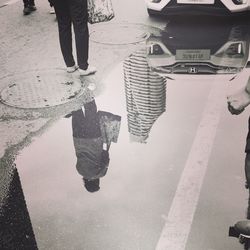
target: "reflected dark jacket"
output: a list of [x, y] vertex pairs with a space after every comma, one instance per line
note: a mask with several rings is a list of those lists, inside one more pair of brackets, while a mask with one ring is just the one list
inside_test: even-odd
[[83, 176], [84, 178], [89, 180], [94, 179], [100, 178], [106, 175], [107, 169], [108, 169], [109, 159], [109, 155], [107, 151], [103, 150], [103, 141], [101, 137], [95, 138], [81, 138], [73, 137], [74, 145], [76, 153], [77, 159], [76, 167], [79, 174]]
[[[121, 117], [108, 112], [101, 111], [97, 111], [97, 107], [94, 99], [93, 101], [84, 104], [84, 111], [80, 109], [72, 113], [72, 118], [73, 138], [75, 150], [77, 158], [76, 166], [78, 173], [86, 179], [95, 179], [103, 177], [106, 174], [109, 163], [109, 152], [108, 152], [111, 141], [116, 142], [119, 133], [120, 123]], [[107, 144], [107, 150], [104, 150], [103, 147], [104, 143]]]

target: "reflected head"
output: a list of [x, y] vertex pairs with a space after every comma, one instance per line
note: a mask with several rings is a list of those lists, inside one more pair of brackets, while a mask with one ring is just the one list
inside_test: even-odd
[[84, 181], [84, 185], [87, 190], [87, 191], [91, 192], [95, 192], [99, 190], [100, 188], [99, 183], [100, 185], [100, 180], [99, 178], [97, 179], [90, 180], [83, 178]]

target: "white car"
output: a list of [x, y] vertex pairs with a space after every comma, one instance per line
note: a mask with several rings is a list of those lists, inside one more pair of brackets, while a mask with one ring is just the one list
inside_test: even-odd
[[150, 16], [153, 15], [163, 14], [170, 15], [174, 15], [182, 13], [189, 14], [205, 14], [218, 15], [237, 14], [246, 12], [250, 10], [250, 0], [145, 0], [146, 2], [148, 12]]
[[247, 25], [225, 25], [211, 26], [199, 23], [195, 25], [193, 22], [193, 25], [184, 24], [181, 26], [174, 26], [172, 29], [170, 25], [162, 32], [160, 36], [151, 35], [147, 41], [147, 57], [149, 65], [153, 71], [169, 76], [178, 75], [233, 75], [242, 71], [246, 66], [249, 59], [249, 34]]

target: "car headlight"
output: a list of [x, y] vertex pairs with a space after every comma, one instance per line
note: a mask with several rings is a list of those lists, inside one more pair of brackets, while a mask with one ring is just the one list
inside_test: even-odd
[[151, 55], [163, 55], [164, 53], [164, 52], [160, 45], [158, 44], [151, 44], [148, 49], [148, 54]]
[[227, 55], [231, 57], [242, 57], [243, 55], [243, 44], [238, 42], [239, 43], [233, 43], [227, 48], [225, 52], [226, 54]]
[[244, 4], [248, 1], [246, 0], [231, 0], [235, 3], [233, 4], [239, 5]]
[[234, 74], [239, 73], [242, 69], [242, 67], [238, 67], [240, 68], [226, 68], [218, 70], [217, 69], [217, 74]]

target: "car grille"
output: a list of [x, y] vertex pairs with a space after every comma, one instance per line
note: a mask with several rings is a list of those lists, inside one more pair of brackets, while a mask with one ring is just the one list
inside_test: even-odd
[[[227, 74], [227, 73], [230, 74], [239, 72], [243, 69], [241, 68], [231, 68], [223, 66], [220, 66], [214, 65], [210, 63], [198, 63], [200, 64], [192, 63], [184, 63], [186, 64], [180, 63], [175, 63], [174, 65], [168, 66], [158, 67], [153, 69], [153, 71], [160, 72], [167, 72], [174, 74], [216, 74], [221, 70], [226, 70], [222, 73]], [[227, 71], [228, 69], [228, 73]]]

